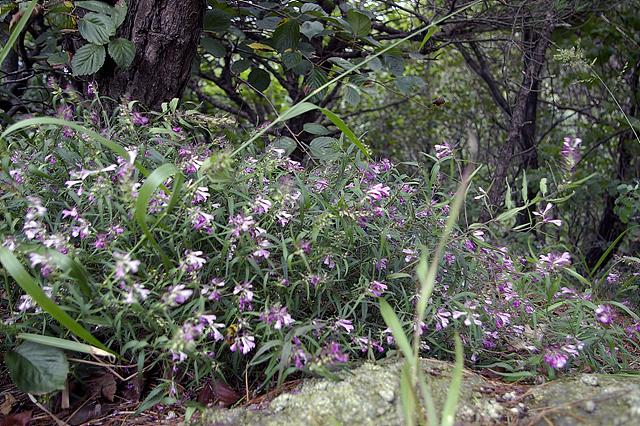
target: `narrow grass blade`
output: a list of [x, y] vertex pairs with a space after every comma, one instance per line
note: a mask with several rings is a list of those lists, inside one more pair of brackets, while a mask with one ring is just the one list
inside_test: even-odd
[[47, 296], [34, 279], [24, 268], [11, 251], [4, 247], [0, 247], [0, 261], [5, 269], [14, 279], [18, 284], [41, 308], [47, 312], [62, 325], [81, 339], [92, 345], [112, 353], [112, 352], [81, 325], [72, 318]]
[[455, 365], [450, 385], [448, 391], [446, 400], [443, 409], [441, 421], [441, 426], [453, 426], [455, 421], [455, 415], [457, 410], [457, 406], [460, 394], [463, 374], [464, 362], [464, 356], [462, 342], [459, 336], [456, 333], [455, 340]]
[[600, 267], [608, 257], [609, 255], [615, 248], [620, 242], [627, 232], [634, 228], [639, 227], [636, 225], [626, 229], [609, 245], [607, 249], [598, 260], [591, 270], [590, 272], [592, 276]]
[[50, 336], [46, 336], [27, 333], [22, 333], [17, 335], [18, 338], [48, 346], [54, 347], [70, 351], [85, 353], [101, 357], [106, 357], [112, 360], [115, 360], [114, 355], [97, 347], [65, 339], [58, 338]]
[[342, 131], [349, 140], [368, 158], [370, 158], [370, 154], [368, 150], [364, 144], [360, 141], [354, 133], [339, 116], [327, 109], [323, 108], [322, 107], [321, 112], [341, 131]]
[[[129, 160], [129, 154], [121, 145], [109, 140], [95, 131], [88, 129], [81, 125], [73, 122], [51, 117], [39, 117], [20, 121], [10, 126], [0, 135], [0, 139], [4, 140], [10, 134], [20, 130], [34, 126], [45, 125], [52, 125], [62, 127], [68, 127], [86, 135], [90, 137], [121, 157]], [[145, 168], [137, 162], [133, 163], [137, 169], [146, 177], [149, 173]]]
[[83, 294], [87, 297], [92, 297], [93, 291], [89, 283], [89, 275], [83, 266], [71, 258], [55, 250], [48, 250], [47, 253], [58, 266], [58, 267], [64, 271], [70, 276], [76, 280]]
[[416, 370], [418, 378], [418, 384], [420, 388], [423, 400], [426, 407], [426, 413], [427, 421], [429, 426], [438, 426], [437, 412], [431, 391], [431, 387], [429, 382], [422, 369], [419, 366]]
[[37, 4], [37, 0], [32, 0], [24, 11], [16, 26], [15, 26], [8, 39], [6, 44], [5, 44], [0, 52], [0, 65], [2, 65], [24, 28], [31, 16], [34, 9]]
[[432, 26], [425, 35], [420, 45], [418, 50], [420, 51], [428, 41], [440, 28], [437, 26]]
[[407, 359], [402, 366], [400, 385], [401, 399], [404, 421], [405, 419], [405, 425], [412, 426], [415, 424], [415, 417], [417, 413], [417, 403], [415, 394], [412, 386], [411, 373], [411, 365]]
[[382, 298], [380, 301], [380, 310], [384, 320], [387, 325], [391, 330], [397, 345], [407, 360], [413, 360], [413, 352], [399, 320], [390, 305]]
[[[182, 183], [181, 172], [172, 164], [167, 163], [154, 170], [147, 178], [139, 190], [136, 202], [134, 217], [147, 239], [153, 247], [165, 266], [166, 270], [171, 269], [171, 261], [152, 235], [147, 223], [147, 210], [149, 202], [156, 190], [162, 186], [167, 179], [174, 176], [178, 176], [175, 182]], [[169, 206], [172, 207], [175, 202], [175, 192], [180, 190], [180, 185], [176, 185]]]

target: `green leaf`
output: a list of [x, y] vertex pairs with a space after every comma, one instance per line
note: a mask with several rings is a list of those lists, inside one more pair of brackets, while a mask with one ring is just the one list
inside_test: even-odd
[[134, 43], [129, 40], [122, 38], [117, 38], [110, 41], [108, 45], [108, 52], [111, 57], [118, 66], [119, 67], [124, 69], [129, 68], [133, 61], [135, 57], [135, 47]]
[[407, 360], [413, 360], [413, 351], [399, 320], [390, 305], [384, 299], [380, 299], [380, 311], [386, 324], [391, 330], [397, 346], [401, 351]]
[[322, 136], [312, 140], [309, 145], [309, 148], [311, 156], [317, 159], [324, 161], [331, 161], [336, 159], [340, 157], [341, 153], [339, 149], [339, 142], [337, 139], [330, 137]]
[[127, 3], [123, 0], [120, 0], [113, 9], [111, 16], [113, 21], [116, 28], [119, 28], [122, 24], [125, 21], [128, 9]]
[[28, 20], [29, 20], [34, 9], [37, 4], [37, 0], [32, 0], [27, 7], [16, 25], [13, 29], [6, 43], [0, 51], [0, 65], [2, 65], [7, 56], [24, 28]]
[[432, 36], [440, 29], [438, 26], [434, 25], [429, 28], [429, 29], [425, 35], [420, 45], [418, 50], [420, 51]]
[[74, 2], [75, 6], [94, 12], [99, 13], [111, 15], [113, 12], [114, 7], [102, 1], [89, 0], [87, 1], [78, 1]]
[[204, 50], [209, 53], [215, 57], [220, 58], [224, 57], [226, 53], [226, 50], [222, 43], [210, 37], [205, 37], [201, 40], [201, 44]]
[[235, 74], [239, 74], [248, 69], [251, 65], [251, 61], [245, 59], [241, 59], [243, 60], [234, 61], [231, 66], [231, 71]]
[[547, 178], [542, 178], [540, 181], [539, 185], [540, 191], [545, 196], [548, 190], [547, 185]]
[[403, 414], [404, 422], [406, 426], [413, 426], [415, 423], [415, 418], [418, 411], [418, 404], [415, 391], [412, 384], [413, 382], [412, 377], [412, 367], [408, 359], [403, 365], [401, 371], [400, 387], [401, 399], [401, 403]]
[[277, 139], [273, 142], [270, 146], [274, 148], [284, 150], [285, 152], [285, 156], [289, 155], [296, 149], [297, 145], [296, 141], [289, 137], [284, 136]]
[[179, 193], [183, 179], [182, 173], [172, 164], [168, 163], [160, 166], [151, 173], [140, 188], [136, 202], [134, 217], [147, 239], [155, 250], [157, 255], [161, 258], [166, 270], [171, 269], [171, 261], [157, 242], [151, 233], [147, 223], [147, 210], [149, 202], [156, 190], [161, 187], [168, 178], [175, 176], [173, 192], [172, 196], [166, 211], [167, 213], [173, 206]]
[[11, 275], [18, 285], [44, 310], [50, 314], [53, 318], [70, 331], [88, 343], [110, 352], [109, 349], [98, 340], [88, 331], [81, 325], [72, 318], [53, 301], [46, 294], [22, 265], [11, 251], [4, 247], [0, 247], [0, 262], [8, 274]]
[[260, 68], [254, 68], [250, 73], [248, 77], [248, 81], [250, 85], [258, 91], [262, 92], [268, 88], [270, 84], [271, 80], [270, 73]]
[[320, 135], [320, 136], [329, 134], [330, 132], [327, 128], [320, 124], [316, 123], [305, 123], [303, 126], [304, 131], [310, 134], [316, 135]]
[[289, 50], [295, 50], [299, 44], [300, 32], [300, 28], [298, 22], [295, 20], [289, 18], [281, 20], [273, 34], [271, 41], [275, 49], [282, 52]]
[[14, 350], [7, 353], [4, 360], [10, 375], [15, 384], [24, 392], [34, 394], [44, 394], [64, 389], [69, 367], [65, 354], [62, 350], [27, 341], [23, 343]]
[[302, 102], [297, 104], [296, 104], [290, 108], [285, 111], [280, 117], [280, 121], [284, 121], [289, 120], [297, 116], [301, 115], [305, 113], [319, 108], [318, 106], [312, 103], [308, 102]]
[[71, 351], [78, 352], [115, 359], [115, 357], [111, 353], [96, 347], [74, 341], [49, 336], [45, 336], [27, 333], [20, 333], [17, 337], [23, 340], [43, 345]]
[[460, 395], [463, 374], [464, 362], [464, 358], [462, 342], [459, 336], [456, 333], [455, 338], [455, 364], [445, 403], [443, 409], [441, 421], [441, 426], [453, 426], [455, 422], [455, 416], [457, 409], [458, 400]]
[[369, 151], [366, 147], [356, 136], [350, 129], [342, 119], [334, 113], [327, 109], [323, 108], [321, 110], [324, 115], [340, 130], [344, 133], [347, 138], [352, 141], [355, 146], [368, 158], [370, 157]]
[[528, 183], [527, 178], [526, 171], [523, 171], [522, 185], [521, 189], [521, 193], [523, 201], [526, 203], [529, 201], [528, 196]]
[[101, 68], [105, 61], [106, 53], [103, 46], [90, 43], [78, 49], [71, 62], [72, 69], [74, 76], [88, 75], [96, 73]]
[[324, 27], [322, 23], [318, 21], [306, 21], [302, 23], [300, 28], [300, 32], [306, 36], [310, 40], [316, 36], [324, 31]]
[[101, 45], [107, 44], [111, 37], [115, 35], [116, 28], [112, 19], [106, 14], [90, 12], [78, 21], [78, 29], [82, 37], [89, 42], [94, 44]]
[[68, 53], [66, 52], [56, 52], [49, 54], [47, 58], [47, 62], [48, 64], [53, 66], [58, 65], [64, 65], [68, 64], [70, 57]]
[[207, 10], [204, 19], [204, 29], [208, 31], [219, 32], [223, 32], [227, 30], [231, 24], [231, 15], [225, 11], [218, 9]]
[[357, 37], [363, 37], [368, 35], [371, 31], [371, 21], [369, 17], [353, 9], [352, 9], [347, 12], [346, 20], [351, 25], [352, 33]]

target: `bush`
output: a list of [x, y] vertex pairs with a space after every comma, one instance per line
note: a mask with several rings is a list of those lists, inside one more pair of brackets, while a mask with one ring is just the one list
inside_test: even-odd
[[[274, 145], [237, 158], [230, 153], [236, 136], [229, 122], [168, 106], [163, 114], [141, 114], [123, 106], [108, 128], [97, 128], [98, 118], [80, 106], [62, 105], [61, 115], [86, 117], [81, 127], [45, 127], [14, 133], [6, 139], [9, 154], [2, 159], [3, 246], [28, 267], [46, 293], [99, 340], [142, 370], [154, 369], [174, 395], [179, 384], [187, 389], [205, 378], [218, 377], [235, 384], [245, 382], [245, 372], [252, 382], [267, 385], [298, 370], [327, 374], [333, 367], [361, 357], [380, 358], [395, 352], [394, 340], [379, 313], [378, 298], [388, 299], [407, 329], [421, 332], [423, 356], [450, 357], [454, 329], [461, 333], [469, 360], [514, 380], [587, 364], [593, 370], [626, 368], [629, 350], [635, 350], [636, 325], [631, 320], [635, 306], [595, 300], [604, 295], [593, 289], [607, 277], [584, 278], [571, 268], [571, 256], [559, 247], [544, 246], [538, 255], [535, 241], [526, 257], [490, 245], [486, 227], [476, 225], [455, 231], [447, 246], [424, 324], [415, 324], [416, 284], [413, 271], [421, 255], [432, 253], [445, 222], [455, 181], [440, 171], [441, 165], [454, 165], [450, 150], [423, 164], [403, 164], [401, 170], [388, 160], [370, 161], [352, 147], [338, 148], [331, 160], [303, 165], [289, 159]], [[10, 337], [24, 331], [70, 339], [69, 332], [53, 321], [5, 274], [5, 330]], [[637, 277], [632, 271], [623, 276], [612, 271], [618, 290], [635, 288]], [[548, 210], [538, 215], [538, 229], [555, 226]]]

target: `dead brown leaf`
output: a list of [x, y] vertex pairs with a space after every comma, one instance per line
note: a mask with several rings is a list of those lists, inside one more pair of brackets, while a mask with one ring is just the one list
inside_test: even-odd
[[7, 392], [5, 395], [5, 399], [4, 400], [0, 406], [0, 414], [6, 416], [10, 414], [13, 408], [13, 406], [17, 401], [14, 396], [10, 393]]
[[1, 419], [0, 420], [0, 426], [27, 426], [32, 418], [32, 410], [28, 410], [23, 412], [7, 416]]

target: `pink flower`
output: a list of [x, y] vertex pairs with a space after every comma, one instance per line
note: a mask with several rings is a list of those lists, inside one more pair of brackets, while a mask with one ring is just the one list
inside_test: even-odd
[[381, 184], [376, 184], [369, 189], [366, 193], [366, 197], [370, 202], [379, 201], [390, 196], [390, 188]]
[[548, 214], [553, 207], [552, 203], [548, 203], [545, 208], [541, 211], [533, 212], [534, 215], [537, 216], [541, 218], [543, 224], [548, 223], [554, 224], [555, 225], [559, 227], [562, 225], [562, 221], [559, 219], [551, 219], [548, 215]]
[[233, 352], [240, 350], [243, 355], [246, 354], [255, 348], [255, 339], [253, 336], [243, 333], [244, 334], [239, 334], [235, 336], [234, 342], [229, 349]]

